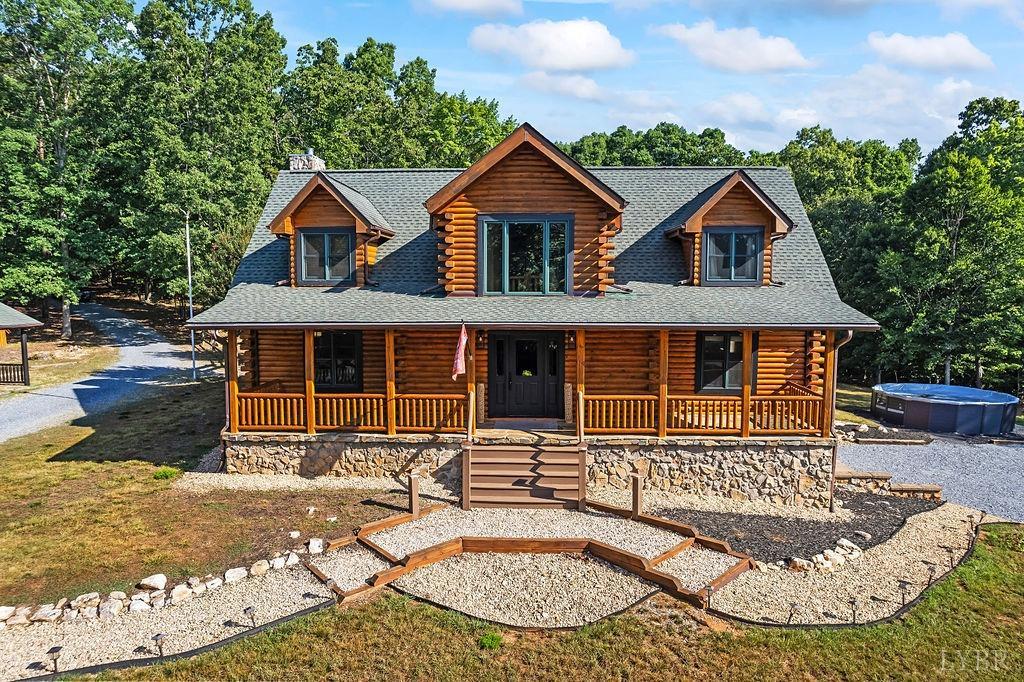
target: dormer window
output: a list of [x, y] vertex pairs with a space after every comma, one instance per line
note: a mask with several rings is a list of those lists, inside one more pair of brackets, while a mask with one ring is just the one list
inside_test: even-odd
[[299, 236], [299, 248], [296, 257], [299, 283], [307, 285], [328, 285], [354, 282], [355, 277], [354, 258], [355, 241], [354, 231], [349, 229], [322, 228], [322, 229], [302, 229]]
[[721, 227], [705, 228], [702, 247], [703, 259], [703, 283], [707, 285], [758, 285], [762, 278], [763, 248], [764, 227]]
[[566, 294], [571, 288], [572, 216], [521, 216], [480, 216], [481, 268], [481, 277], [483, 294], [536, 295]]

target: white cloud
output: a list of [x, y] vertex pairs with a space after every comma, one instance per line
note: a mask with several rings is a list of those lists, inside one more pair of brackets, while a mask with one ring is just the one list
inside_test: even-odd
[[698, 107], [699, 113], [709, 121], [714, 121], [717, 126], [728, 128], [736, 126], [746, 128], [771, 129], [774, 124], [762, 100], [752, 93], [732, 93], [704, 103]]
[[528, 88], [538, 91], [569, 96], [578, 99], [589, 101], [603, 101], [609, 98], [610, 94], [602, 88], [591, 78], [577, 74], [551, 74], [541, 71], [536, 71], [525, 74], [521, 79], [521, 83]]
[[758, 30], [752, 27], [740, 29], [732, 28], [718, 29], [714, 21], [706, 20], [694, 25], [674, 24], [659, 26], [652, 29], [654, 33], [672, 38], [685, 47], [704, 64], [726, 71], [749, 73], [778, 71], [811, 66], [811, 62], [803, 56], [794, 43], [786, 38], [775, 36], [762, 36]]
[[516, 26], [504, 24], [485, 24], [474, 28], [469, 37], [469, 45], [478, 51], [515, 58], [530, 68], [545, 71], [588, 71], [626, 66], [634, 61], [634, 54], [623, 47], [618, 38], [613, 35], [603, 23], [585, 18], [565, 21], [539, 20]]
[[486, 16], [518, 15], [523, 13], [522, 0], [428, 0], [428, 4], [432, 7], [440, 10], [464, 12]]
[[868, 35], [868, 45], [877, 55], [887, 62], [929, 70], [964, 69], [982, 69], [995, 67], [989, 55], [980, 50], [962, 33], [952, 32], [942, 36], [911, 36], [900, 33], [886, 34], [876, 31]]

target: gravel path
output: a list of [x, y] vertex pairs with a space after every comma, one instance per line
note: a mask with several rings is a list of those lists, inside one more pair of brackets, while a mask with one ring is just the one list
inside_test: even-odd
[[313, 565], [334, 581], [341, 590], [347, 591], [365, 584], [368, 578], [379, 571], [389, 568], [391, 565], [369, 550], [357, 544], [352, 544], [345, 548], [315, 556], [311, 561]]
[[692, 546], [679, 554], [655, 566], [656, 570], [670, 574], [677, 578], [685, 589], [696, 592], [702, 589], [738, 562], [737, 558], [724, 553], [705, 549], [700, 547]]
[[[936, 507], [936, 503], [913, 499], [882, 496], [865, 493], [837, 495], [843, 505], [838, 513], [819, 510], [729, 500], [710, 496], [705, 498], [652, 491], [646, 495], [645, 509], [655, 514], [691, 525], [705, 535], [727, 541], [735, 549], [768, 564], [794, 556], [807, 559], [827, 549], [833, 549], [840, 538], [846, 538], [865, 548], [884, 542], [902, 526], [907, 517]], [[597, 493], [604, 501], [622, 506], [630, 504], [628, 491], [602, 491]], [[858, 535], [856, 531], [870, 534], [870, 541]]]
[[459, 536], [542, 538], [587, 538], [600, 541], [651, 559], [682, 541], [683, 537], [672, 532], [614, 516], [592, 512], [586, 513], [570, 510], [477, 508], [467, 512], [460, 509], [450, 508], [429, 514], [415, 521], [375, 533], [370, 536], [373, 541], [398, 557]]
[[[406, 481], [387, 477], [345, 477], [321, 476], [310, 478], [288, 474], [240, 474], [187, 472], [175, 481], [174, 487], [180, 490], [202, 494], [217, 490], [262, 491], [288, 490], [293, 491], [326, 490], [358, 490], [407, 492]], [[453, 493], [432, 478], [423, 478], [420, 482], [421, 497], [426, 499], [459, 500], [458, 495]]]
[[590, 623], [622, 610], [658, 591], [657, 587], [599, 559], [586, 555], [552, 554], [511, 554], [476, 553], [459, 555], [419, 569], [395, 582], [396, 586], [409, 593], [475, 617], [519, 627], [575, 627]]
[[747, 571], [724, 587], [713, 599], [713, 608], [756, 621], [786, 622], [791, 603], [799, 604], [800, 608], [793, 618], [793, 623], [849, 623], [852, 617], [850, 599], [857, 599], [858, 623], [890, 616], [901, 607], [900, 579], [911, 582], [907, 595], [908, 602], [918, 595], [929, 582], [929, 565], [936, 565], [936, 576], [941, 576], [949, 567], [950, 555], [944, 547], [953, 548], [953, 562], [959, 561], [969, 546], [967, 516], [973, 513], [977, 519], [980, 512], [952, 503], [948, 503], [933, 510], [913, 516], [888, 542], [869, 549], [859, 558], [840, 567], [833, 574], [815, 571], [803, 573]]
[[913, 483], [933, 483], [942, 486], [944, 499], [971, 506], [1019, 522], [1024, 522], [1024, 495], [1020, 494], [1024, 486], [1024, 445], [1007, 446], [987, 444], [973, 444], [960, 439], [942, 437], [925, 446], [865, 445], [842, 445], [838, 454], [844, 465], [856, 470], [880, 470], [892, 473], [895, 481]]
[[49, 667], [46, 652], [54, 645], [62, 646], [60, 668], [66, 670], [112, 661], [153, 656], [157, 653], [152, 637], [156, 633], [166, 634], [164, 649], [166, 654], [189, 650], [224, 639], [250, 627], [242, 611], [249, 606], [255, 607], [257, 624], [277, 619], [331, 598], [331, 592], [303, 567], [296, 567], [271, 571], [263, 576], [244, 579], [199, 596], [179, 606], [171, 606], [146, 612], [124, 613], [106, 620], [79, 620], [57, 624], [43, 623], [0, 630], [0, 679], [13, 679], [38, 675], [44, 671], [35, 666], [44, 660]]
[[123, 403], [142, 397], [155, 386], [170, 382], [190, 380], [190, 353], [178, 349], [156, 332], [110, 308], [94, 303], [84, 303], [76, 306], [77, 311], [121, 349], [119, 357], [115, 364], [77, 381], [21, 393], [0, 402], [0, 442], [111, 409]]

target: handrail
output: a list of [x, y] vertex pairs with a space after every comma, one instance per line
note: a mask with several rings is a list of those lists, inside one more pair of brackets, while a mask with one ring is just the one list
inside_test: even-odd
[[810, 388], [789, 380], [783, 385], [783, 389], [795, 391], [799, 394], [804, 395], [817, 397], [821, 397], [823, 396]]
[[650, 434], [657, 432], [657, 396], [643, 394], [625, 395], [588, 395], [584, 398], [582, 419], [586, 428], [593, 433], [619, 434], [640, 433]]
[[576, 417], [578, 437], [580, 443], [584, 442], [585, 435], [584, 422], [584, 416], [585, 396], [584, 391], [577, 391], [577, 410]]

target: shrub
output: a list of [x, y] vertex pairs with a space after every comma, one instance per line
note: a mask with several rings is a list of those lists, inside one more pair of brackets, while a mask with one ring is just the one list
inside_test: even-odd
[[481, 635], [478, 641], [480, 647], [485, 650], [496, 650], [500, 648], [502, 644], [502, 636], [496, 632], [488, 632], [482, 635]]
[[153, 478], [157, 480], [167, 480], [174, 479], [182, 473], [180, 469], [170, 466], [165, 465], [157, 468], [153, 474]]

